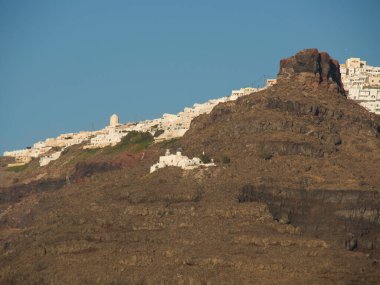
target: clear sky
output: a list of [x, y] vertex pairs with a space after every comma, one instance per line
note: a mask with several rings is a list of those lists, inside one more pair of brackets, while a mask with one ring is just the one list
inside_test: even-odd
[[368, 0], [270, 1], [149, 0], [100, 1], [90, 0], [44, 1], [0, 0], [0, 151], [23, 148], [37, 141], [56, 136], [61, 133], [104, 128], [111, 114], [117, 113], [122, 122], [134, 121], [159, 117], [165, 112], [176, 113], [196, 102], [200, 102], [230, 94], [231, 89], [262, 83], [264, 77], [276, 77], [280, 59], [289, 56], [302, 49], [313, 47], [326, 51], [340, 62], [351, 56], [364, 58], [371, 65], [380, 66], [380, 1]]

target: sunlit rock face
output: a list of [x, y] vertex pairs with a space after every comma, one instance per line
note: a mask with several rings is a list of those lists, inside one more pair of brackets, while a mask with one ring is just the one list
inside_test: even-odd
[[305, 49], [297, 53], [293, 56], [280, 61], [280, 69], [278, 75], [278, 81], [281, 82], [292, 80], [304, 83], [305, 85], [314, 89], [325, 87], [329, 90], [334, 90], [343, 95], [345, 94], [341, 78], [340, 70], [338, 61], [331, 58], [329, 54], [325, 52], [319, 52], [318, 49], [312, 48], [314, 49]]

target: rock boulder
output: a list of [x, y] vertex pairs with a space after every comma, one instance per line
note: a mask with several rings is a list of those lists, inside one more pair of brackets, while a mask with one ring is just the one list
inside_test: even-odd
[[306, 87], [310, 87], [313, 89], [324, 87], [330, 90], [334, 90], [343, 95], [345, 95], [345, 93], [341, 79], [341, 76], [338, 61], [331, 58], [329, 54], [325, 52], [319, 52], [318, 49], [312, 48], [314, 49], [306, 49], [299, 52], [293, 56], [280, 61], [280, 69], [278, 75], [278, 82], [293, 80], [304, 83]]

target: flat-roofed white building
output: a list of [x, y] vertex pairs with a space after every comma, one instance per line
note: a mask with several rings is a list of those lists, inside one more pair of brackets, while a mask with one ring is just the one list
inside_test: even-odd
[[244, 87], [246, 88], [241, 88], [238, 90], [232, 90], [230, 97], [230, 100], [235, 100], [239, 98], [240, 97], [251, 94], [252, 93], [257, 92], [258, 90], [257, 88], [249, 87]]
[[54, 152], [48, 155], [44, 156], [42, 156], [39, 160], [39, 162], [40, 166], [44, 166], [48, 164], [52, 161], [56, 160], [60, 157], [63, 150], [59, 150], [61, 151]]
[[179, 167], [183, 169], [193, 169], [200, 166], [204, 166], [208, 167], [211, 166], [215, 166], [215, 164], [213, 163], [208, 163], [206, 164], [202, 163], [201, 159], [195, 157], [191, 159], [190, 159], [186, 156], [182, 155], [181, 151], [177, 151], [175, 154], [171, 154], [169, 150], [166, 150], [166, 152], [164, 156], [160, 156], [159, 161], [159, 162], [151, 166], [150, 170], [150, 174], [151, 173], [161, 168], [166, 168], [164, 167], [172, 166]]
[[357, 101], [361, 105], [371, 112], [378, 114], [380, 114], [380, 110], [378, 106], [380, 103], [380, 67], [369, 66], [366, 61], [364, 61], [359, 58], [348, 58], [345, 63], [340, 65], [340, 70], [343, 84], [347, 94], [347, 98]]
[[267, 79], [266, 82], [266, 86], [269, 87], [275, 85], [277, 83], [277, 79]]

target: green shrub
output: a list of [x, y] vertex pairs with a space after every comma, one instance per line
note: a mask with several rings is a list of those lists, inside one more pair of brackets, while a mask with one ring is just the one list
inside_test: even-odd
[[70, 161], [71, 164], [75, 164], [81, 161], [85, 160], [90, 157], [96, 154], [101, 152], [103, 150], [99, 148], [94, 148], [96, 149], [82, 149], [79, 154], [76, 155], [71, 158]]
[[202, 153], [199, 158], [201, 158], [199, 159], [203, 162], [202, 163], [206, 164], [211, 162], [211, 160], [209, 156], [203, 153]]
[[162, 147], [165, 148], [173, 148], [178, 140], [180, 139], [178, 138], [171, 138], [171, 139], [163, 141], [162, 143]]
[[100, 149], [101, 148], [96, 148], [92, 149], [84, 149], [83, 152], [88, 155], [92, 155], [97, 153]]
[[155, 131], [154, 136], [155, 137], [157, 137], [164, 133], [164, 130], [160, 129], [159, 129]]
[[6, 171], [16, 172], [20, 172], [24, 170], [28, 167], [28, 164], [23, 164], [25, 165], [11, 166], [6, 168]]
[[110, 147], [106, 149], [106, 153], [113, 153], [125, 150], [133, 151], [134, 152], [138, 152], [142, 150], [147, 148], [154, 140], [152, 135], [148, 132], [145, 132], [131, 131], [124, 137], [121, 140], [118, 144], [112, 147]]
[[226, 164], [229, 163], [230, 163], [230, 159], [227, 155], [223, 155], [221, 159], [222, 163]]
[[257, 148], [257, 152], [259, 157], [266, 160], [270, 160], [273, 156], [273, 153], [264, 147], [264, 145], [259, 145]]

